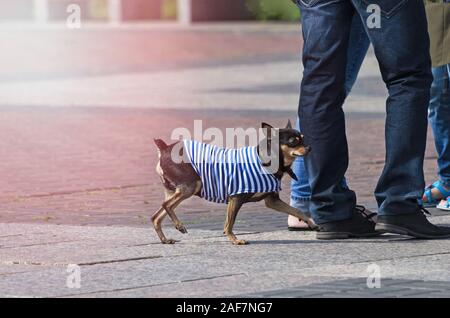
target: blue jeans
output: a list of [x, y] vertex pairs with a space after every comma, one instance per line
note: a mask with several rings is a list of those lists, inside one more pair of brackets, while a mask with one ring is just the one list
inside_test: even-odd
[[435, 145], [438, 155], [438, 174], [441, 181], [446, 188], [450, 188], [450, 63], [439, 67], [433, 68], [432, 71], [434, 78], [431, 88], [431, 97], [429, 107], [429, 119], [434, 133]]
[[356, 13], [364, 22], [373, 14], [367, 9], [370, 4], [377, 4], [381, 9], [381, 27], [370, 28], [363, 22], [364, 28], [370, 39], [380, 66], [382, 77], [389, 91], [389, 97], [386, 104], [387, 111], [385, 132], [386, 138], [386, 163], [375, 192], [380, 215], [391, 215], [417, 213], [424, 186], [423, 164], [426, 141], [427, 123], [427, 111], [430, 95], [430, 88], [432, 79], [426, 16], [423, 2], [418, 0], [369, 0], [298, 0], [301, 7], [304, 43], [303, 54], [304, 71], [299, 106], [299, 117], [306, 144], [311, 145], [312, 151], [305, 159], [305, 165], [311, 189], [310, 213], [318, 224], [350, 218], [353, 213], [356, 203], [355, 193], [343, 184], [342, 180], [348, 167], [348, 147], [345, 131], [345, 119], [342, 106], [347, 94], [346, 83], [350, 33], [353, 19]]
[[[370, 45], [370, 41], [364, 28], [360, 16], [356, 14], [353, 15], [351, 26], [349, 43], [347, 57], [347, 62], [345, 74], [345, 87], [346, 95], [349, 94], [357, 78], [360, 69]], [[311, 190], [307, 173], [303, 158], [299, 156], [293, 164], [292, 168], [298, 179], [291, 182], [291, 205], [301, 209], [305, 214], [309, 215], [309, 205], [311, 197]], [[344, 177], [341, 184], [345, 187], [348, 187]], [[299, 120], [297, 120], [297, 129], [301, 130]]]

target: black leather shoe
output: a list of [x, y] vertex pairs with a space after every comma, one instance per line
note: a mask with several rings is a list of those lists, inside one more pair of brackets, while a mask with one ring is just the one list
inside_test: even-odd
[[378, 236], [383, 233], [375, 231], [375, 223], [371, 220], [376, 214], [369, 211], [361, 206], [357, 206], [351, 218], [344, 220], [325, 223], [319, 225], [318, 232], [315, 238], [324, 240], [337, 239], [357, 238]]
[[405, 214], [393, 216], [378, 216], [377, 223], [375, 229], [387, 233], [391, 233], [411, 236], [416, 238], [425, 239], [435, 239], [450, 238], [450, 227], [437, 226], [429, 222], [424, 213], [430, 214], [427, 210], [422, 208], [415, 213], [411, 214]]

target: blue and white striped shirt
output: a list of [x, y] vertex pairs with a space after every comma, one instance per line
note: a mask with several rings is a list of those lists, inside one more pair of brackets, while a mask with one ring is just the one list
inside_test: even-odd
[[238, 149], [231, 149], [223, 148], [190, 140], [184, 140], [184, 148], [188, 158], [194, 169], [201, 179], [203, 187], [200, 195], [207, 200], [219, 203], [227, 203], [230, 196], [245, 193], [274, 192], [279, 192], [281, 189], [281, 181], [273, 175], [267, 172], [263, 166], [257, 152], [257, 147], [246, 147]]

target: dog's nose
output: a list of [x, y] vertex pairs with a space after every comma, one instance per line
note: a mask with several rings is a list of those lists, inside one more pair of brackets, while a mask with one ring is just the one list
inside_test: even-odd
[[310, 147], [312, 146], [306, 146], [306, 150], [309, 152], [310, 152], [312, 148]]

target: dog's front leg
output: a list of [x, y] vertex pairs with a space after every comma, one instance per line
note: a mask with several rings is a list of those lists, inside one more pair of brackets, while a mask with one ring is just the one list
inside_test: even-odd
[[243, 204], [243, 200], [237, 196], [238, 197], [230, 197], [228, 202], [227, 209], [227, 213], [224, 230], [224, 234], [226, 234], [230, 241], [235, 245], [244, 245], [248, 243], [244, 240], [238, 240], [236, 236], [234, 235], [233, 231], [233, 227], [239, 210], [242, 206]]
[[289, 214], [302, 220], [308, 224], [311, 229], [315, 229], [318, 227], [315, 223], [312, 218], [307, 216], [299, 210], [293, 207], [281, 200], [278, 193], [274, 193], [265, 198], [265, 203], [267, 207], [275, 210], [281, 212]]

